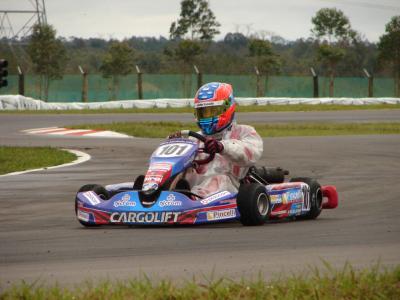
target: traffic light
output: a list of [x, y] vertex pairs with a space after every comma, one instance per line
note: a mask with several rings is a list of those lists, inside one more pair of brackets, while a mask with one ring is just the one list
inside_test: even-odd
[[8, 77], [8, 71], [7, 69], [8, 65], [8, 61], [4, 59], [0, 59], [0, 88], [8, 86], [7, 75]]

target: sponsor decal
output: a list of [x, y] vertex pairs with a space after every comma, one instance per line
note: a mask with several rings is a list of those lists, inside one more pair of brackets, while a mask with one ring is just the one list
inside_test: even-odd
[[[224, 101], [222, 100], [220, 101], [211, 101], [203, 102], [199, 102], [195, 104], [195, 108], [206, 107], [213, 106], [217, 106], [222, 105]], [[203, 99], [198, 99], [201, 100], [205, 100]]]
[[289, 191], [281, 195], [283, 204], [293, 203], [302, 202], [303, 200], [303, 194], [301, 190], [296, 190], [294, 191]]
[[156, 183], [145, 183], [147, 184], [143, 184], [142, 190], [144, 191], [153, 190], [157, 190], [158, 188], [158, 184]]
[[215, 194], [210, 196], [204, 199], [200, 200], [200, 204], [201, 203], [204, 205], [206, 205], [214, 201], [218, 200], [223, 197], [231, 194], [229, 193], [231, 192], [225, 191]]
[[162, 182], [163, 176], [161, 175], [151, 175], [153, 174], [149, 175], [147, 173], [144, 181], [144, 183], [153, 182], [158, 183], [158, 184]]
[[295, 215], [299, 214], [302, 210], [302, 206], [301, 203], [295, 203], [297, 204], [293, 204], [288, 212], [291, 215]]
[[290, 202], [295, 202], [300, 200], [301, 201], [303, 197], [303, 195], [302, 190], [295, 190], [297, 191], [292, 191], [287, 194], [287, 201]]
[[151, 171], [155, 171], [153, 170], [160, 171], [168, 171], [172, 169], [172, 165], [169, 163], [154, 163], [152, 164], [151, 164], [148, 170]]
[[131, 202], [130, 199], [130, 195], [128, 194], [124, 194], [121, 199], [114, 202], [113, 206], [115, 207], [119, 207], [123, 206], [128, 207], [134, 207], [136, 206], [136, 202]]
[[236, 213], [235, 209], [225, 209], [227, 210], [223, 210], [211, 211], [207, 212], [207, 220], [209, 221], [225, 219], [232, 218], [236, 217]]
[[98, 197], [94, 192], [90, 191], [86, 192], [83, 193], [83, 194], [88, 201], [93, 205], [95, 206], [96, 205], [101, 203], [101, 202], [98, 198]]
[[181, 213], [179, 212], [123, 212], [121, 213], [117, 212], [113, 212], [110, 217], [110, 222], [113, 223], [158, 223], [177, 222], [178, 218]]
[[280, 194], [276, 194], [274, 195], [270, 195], [270, 198], [271, 204], [277, 204], [282, 202], [282, 199]]
[[88, 222], [89, 220], [89, 214], [80, 210], [78, 210], [77, 215], [78, 219], [84, 221], [84, 222]]
[[166, 199], [159, 202], [159, 206], [161, 207], [170, 206], [181, 206], [182, 204], [182, 202], [178, 200], [176, 200], [176, 196], [175, 198], [174, 194], [169, 194]]

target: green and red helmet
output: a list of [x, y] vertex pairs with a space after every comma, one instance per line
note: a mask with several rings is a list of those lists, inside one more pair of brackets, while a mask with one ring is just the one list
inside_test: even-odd
[[194, 100], [195, 116], [197, 120], [197, 123], [204, 135], [211, 135], [220, 132], [231, 125], [234, 119], [236, 104], [234, 100], [232, 85], [225, 83], [212, 82], [204, 85], [197, 91]]

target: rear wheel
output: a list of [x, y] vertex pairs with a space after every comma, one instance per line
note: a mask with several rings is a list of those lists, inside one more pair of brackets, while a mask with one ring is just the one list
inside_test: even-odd
[[[90, 191], [92, 191], [97, 194], [100, 198], [104, 200], [108, 200], [110, 198], [110, 194], [109, 193], [103, 186], [95, 184], [89, 184], [82, 186], [78, 191], [78, 193]], [[88, 223], [82, 220], [78, 219], [79, 222], [84, 226], [88, 227], [92, 227], [99, 226], [99, 225]], [[76, 197], [75, 202], [75, 213], [77, 216], [77, 206], [78, 200]]]
[[250, 226], [263, 225], [267, 221], [271, 211], [271, 205], [269, 196], [266, 192], [265, 186], [257, 183], [251, 183], [249, 184], [242, 184], [239, 189], [239, 192], [237, 198], [237, 204], [240, 215], [240, 220], [242, 224], [246, 226]]
[[[322, 210], [322, 192], [320, 184], [314, 179], [306, 177], [299, 177], [297, 178], [293, 178], [289, 181], [292, 182], [303, 182], [308, 184], [310, 188], [310, 192], [308, 196], [309, 197], [310, 205], [310, 211], [306, 214], [301, 216], [295, 217], [298, 219], [316, 219], [320, 214]], [[307, 195], [304, 196], [307, 197]]]

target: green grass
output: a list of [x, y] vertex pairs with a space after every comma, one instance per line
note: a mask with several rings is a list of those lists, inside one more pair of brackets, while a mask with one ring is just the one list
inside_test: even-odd
[[[300, 105], [270, 105], [260, 106], [256, 105], [248, 106], [237, 106], [237, 112], [271, 112], [294, 111], [336, 111], [359, 110], [370, 110], [393, 109], [400, 109], [400, 104], [382, 104], [360, 105], [332, 105], [328, 104], [312, 105], [298, 104]], [[119, 108], [113, 109], [94, 109], [72, 110], [64, 110], [32, 111], [28, 110], [18, 111], [0, 111], [0, 113], [13, 114], [95, 114], [118, 113], [192, 113], [194, 108], [188, 107], [183, 108], [162, 108], [140, 109], [123, 109]]]
[[[254, 126], [259, 134], [263, 137], [303, 136], [319, 136], [342, 135], [356, 135], [379, 134], [400, 134], [400, 122], [376, 123], [331, 123], [322, 122], [318, 123], [273, 123], [269, 124], [261, 123], [254, 123], [249, 125]], [[66, 127], [80, 129], [95, 129], [110, 130], [138, 137], [163, 138], [178, 130], [187, 129], [198, 131], [197, 126], [193, 123], [167, 122], [120, 122], [122, 123], [99, 124], [85, 124], [69, 126]]]
[[104, 281], [95, 284], [87, 283], [74, 288], [63, 288], [58, 285], [50, 286], [46, 285], [21, 283], [1, 292], [0, 299], [6, 300], [11, 299], [107, 299], [111, 300], [118, 299], [196, 299], [200, 300], [207, 299], [309, 299], [400, 299], [400, 266], [389, 269], [381, 270], [377, 267], [355, 271], [351, 266], [347, 265], [341, 270], [334, 270], [329, 265], [327, 271], [314, 270], [311, 275], [304, 276], [300, 275], [282, 276], [266, 282], [261, 276], [255, 280], [244, 280], [236, 281], [226, 278], [214, 280], [205, 280], [197, 281], [193, 279], [181, 284], [175, 284], [169, 280], [153, 281], [146, 277], [142, 279], [136, 279], [124, 281]]
[[62, 164], [70, 162], [76, 159], [75, 155], [66, 151], [61, 150], [48, 147], [14, 147], [0, 146], [0, 174], [6, 174], [11, 172], [22, 171], [32, 169], [48, 167]]

